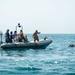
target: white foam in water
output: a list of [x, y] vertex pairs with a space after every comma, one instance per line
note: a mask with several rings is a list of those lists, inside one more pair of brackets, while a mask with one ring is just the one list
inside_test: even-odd
[[59, 62], [56, 61], [53, 63], [57, 64]]

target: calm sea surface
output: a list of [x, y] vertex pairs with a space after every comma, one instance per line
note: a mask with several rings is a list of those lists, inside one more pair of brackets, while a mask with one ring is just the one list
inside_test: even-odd
[[[8, 50], [4, 50], [0, 49], [0, 75], [75, 75], [75, 47], [71, 48], [67, 46], [70, 45], [68, 44], [75, 43], [75, 34], [40, 34], [39, 37], [41, 39], [45, 37], [46, 35], [49, 39], [50, 37], [53, 41], [52, 44], [51, 44], [45, 49], [37, 49], [39, 50], [33, 49], [20, 49], [20, 50], [18, 49], [14, 50], [12, 49]], [[30, 35], [28, 35], [29, 40], [32, 40], [32, 36]]]

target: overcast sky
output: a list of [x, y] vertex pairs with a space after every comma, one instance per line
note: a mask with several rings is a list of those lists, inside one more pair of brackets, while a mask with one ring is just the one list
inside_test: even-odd
[[15, 26], [19, 23], [23, 26], [24, 30], [24, 33], [33, 33], [36, 29], [40, 31], [42, 33], [75, 33], [75, 0], [0, 0], [0, 31], [1, 29], [4, 33], [7, 29], [10, 29], [10, 31], [14, 31], [15, 30]]

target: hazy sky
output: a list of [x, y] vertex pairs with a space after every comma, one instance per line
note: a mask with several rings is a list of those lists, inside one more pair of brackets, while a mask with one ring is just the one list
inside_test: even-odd
[[19, 23], [24, 27], [24, 33], [33, 33], [36, 29], [40, 31], [42, 32], [40, 33], [75, 33], [75, 0], [0, 0], [0, 30], [2, 30], [4, 32], [8, 29], [12, 30], [10, 31], [15, 30], [15, 26]]

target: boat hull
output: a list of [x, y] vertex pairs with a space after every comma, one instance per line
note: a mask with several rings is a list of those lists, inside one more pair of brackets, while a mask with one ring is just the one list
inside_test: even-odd
[[35, 43], [33, 42], [29, 42], [25, 43], [21, 42], [11, 43], [5, 43], [1, 44], [1, 48], [4, 49], [10, 49], [19, 48], [23, 48], [27, 49], [25, 48], [32, 49], [45, 49], [48, 45], [52, 43], [52, 40], [48, 39], [47, 40], [43, 40]]

